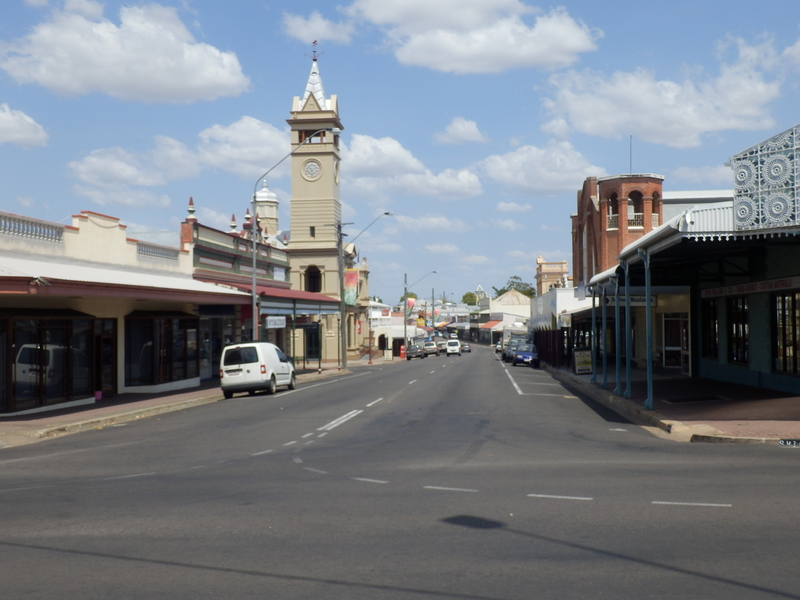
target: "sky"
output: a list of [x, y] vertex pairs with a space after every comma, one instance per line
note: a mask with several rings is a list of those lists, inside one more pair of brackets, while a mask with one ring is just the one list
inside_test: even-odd
[[[466, 291], [501, 289], [513, 275], [534, 283], [536, 259], [571, 262], [571, 216], [584, 179], [634, 172], [664, 175], [664, 191], [733, 189], [733, 178], [725, 163], [736, 153], [800, 123], [800, 8], [795, 0], [775, 0], [761, 7], [739, 0], [674, 0], [670, 3], [578, 0], [553, 5], [520, 0], [346, 0], [342, 3], [288, 0], [158, 0], [154, 2], [74, 0], [2, 0], [0, 20], [0, 211], [69, 224], [72, 215], [87, 210], [120, 218], [130, 237], [174, 246], [191, 196], [201, 223], [227, 231], [233, 213], [241, 226], [258, 178], [290, 151], [288, 120], [294, 96], [303, 96], [315, 45], [325, 94], [338, 96], [342, 133], [341, 196], [345, 229], [355, 243], [370, 267], [370, 293], [391, 304], [402, 297], [404, 276], [417, 295], [459, 301]], [[268, 184], [280, 200], [280, 228], [289, 230], [290, 180], [287, 161], [270, 173]]]

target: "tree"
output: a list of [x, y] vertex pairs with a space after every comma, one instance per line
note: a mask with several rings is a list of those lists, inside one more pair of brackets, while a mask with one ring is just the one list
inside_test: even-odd
[[[418, 297], [416, 293], [412, 292], [408, 292], [407, 296], [409, 299], [414, 298], [412, 299], [417, 299]], [[399, 304], [403, 304], [405, 300], [406, 296], [402, 295], [399, 301]]]
[[478, 304], [477, 298], [474, 292], [466, 292], [462, 297], [461, 302], [470, 306], [474, 306]]
[[536, 295], [535, 287], [531, 284], [523, 282], [521, 278], [515, 275], [510, 277], [505, 287], [499, 289], [494, 287], [493, 288], [496, 298], [512, 289], [516, 290], [522, 294], [531, 297]]

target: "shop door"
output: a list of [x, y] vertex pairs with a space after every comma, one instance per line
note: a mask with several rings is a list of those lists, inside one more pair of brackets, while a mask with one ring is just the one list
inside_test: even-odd
[[663, 315], [662, 340], [662, 367], [680, 369], [681, 373], [689, 375], [691, 362], [690, 357], [690, 334], [688, 313], [667, 313]]
[[110, 397], [115, 395], [117, 391], [117, 342], [116, 319], [95, 319], [94, 356], [95, 391], [101, 391], [103, 397]]

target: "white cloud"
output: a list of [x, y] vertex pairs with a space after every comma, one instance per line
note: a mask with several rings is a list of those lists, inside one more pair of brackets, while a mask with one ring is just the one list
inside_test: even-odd
[[[141, 152], [133, 152], [117, 147], [94, 150], [82, 159], [68, 163], [68, 168], [83, 185], [81, 194], [101, 204], [127, 203], [133, 192], [118, 195], [122, 186], [154, 187], [196, 176], [205, 169], [218, 169], [252, 179], [264, 174], [267, 165], [273, 165], [285, 157], [289, 150], [289, 137], [287, 133], [250, 117], [243, 117], [229, 126], [214, 125], [198, 133], [198, 146], [193, 149], [174, 139], [164, 136], [157, 136], [151, 149]], [[288, 161], [278, 166], [271, 174], [271, 178], [277, 178], [288, 173]]]
[[343, 22], [335, 23], [324, 18], [318, 11], [314, 11], [308, 18], [286, 13], [283, 16], [284, 29], [287, 35], [303, 42], [310, 43], [315, 40], [324, 41], [329, 41], [344, 44], [348, 44], [351, 40], [354, 30], [354, 24]]
[[21, 206], [26, 208], [30, 208], [34, 207], [35, 203], [33, 199], [29, 197], [17, 197], [16, 202]]
[[567, 142], [550, 142], [546, 148], [539, 148], [532, 146], [525, 146], [504, 155], [489, 156], [480, 163], [487, 176], [516, 192], [530, 194], [550, 194], [578, 189], [585, 178], [589, 176], [605, 176], [605, 169], [591, 164]]
[[383, 198], [393, 193], [401, 193], [425, 196], [433, 196], [445, 200], [475, 196], [483, 192], [478, 176], [466, 169], [447, 169], [434, 174], [397, 141], [392, 138], [374, 138], [366, 135], [354, 134], [350, 145], [342, 147], [342, 168], [343, 186], [348, 188], [349, 192], [362, 196]]
[[388, 137], [378, 138], [360, 134], [353, 134], [350, 146], [343, 146], [342, 151], [343, 167], [346, 163], [347, 175], [351, 177], [385, 177], [401, 175], [412, 173], [424, 173], [425, 169], [423, 164], [417, 159], [396, 140]]
[[520, 204], [513, 202], [499, 202], [496, 207], [499, 212], [523, 212], [527, 211], [532, 210], [532, 206], [529, 204]]
[[680, 167], [672, 171], [667, 180], [705, 186], [714, 185], [733, 187], [734, 181], [732, 169], [723, 165], [716, 166], [696, 167]]
[[461, 117], [455, 117], [446, 128], [444, 132], [438, 132], [433, 135], [436, 142], [444, 144], [447, 143], [458, 144], [468, 142], [487, 142], [486, 138], [480, 131], [474, 121], [468, 120]]
[[49, 4], [49, 0], [24, 0], [24, 2], [26, 6], [35, 7], [43, 7], [48, 5]]
[[393, 234], [396, 229], [406, 231], [445, 231], [458, 233], [466, 231], [470, 228], [465, 223], [459, 219], [452, 219], [448, 217], [440, 215], [428, 215], [416, 217], [411, 217], [403, 215], [398, 215], [392, 220], [397, 224], [397, 228], [391, 227], [387, 228], [387, 233]]
[[441, 254], [456, 255], [461, 251], [456, 245], [452, 244], [432, 244], [425, 247], [427, 251], [436, 254]]
[[467, 265], [486, 265], [494, 263], [490, 258], [482, 255], [469, 255], [461, 258], [460, 262]]
[[681, 82], [658, 80], [653, 72], [640, 68], [632, 72], [617, 72], [610, 76], [604, 73], [588, 71], [572, 71], [551, 76], [550, 83], [555, 89], [555, 95], [543, 103], [553, 118], [543, 128], [546, 132], [564, 137], [571, 131], [602, 137], [618, 137], [632, 135], [649, 142], [679, 148], [693, 147], [701, 144], [703, 134], [727, 130], [759, 130], [773, 127], [773, 120], [768, 112], [768, 105], [780, 94], [780, 82], [766, 79], [764, 69], [775, 66], [774, 51], [769, 44], [750, 46], [737, 39], [738, 56], [732, 63], [722, 65], [718, 76], [703, 78], [695, 74], [695, 80], [688, 78]]
[[12, 110], [6, 102], [0, 105], [0, 144], [7, 143], [13, 143], [24, 148], [30, 148], [47, 145], [48, 135], [42, 126], [29, 116], [23, 112], [16, 110]]
[[151, 4], [140, 6], [123, 6], [120, 10], [120, 26], [102, 17], [102, 4], [88, 0], [70, 0], [63, 11], [53, 10], [50, 20], [35, 26], [29, 35], [6, 45], [0, 59], [0, 67], [19, 83], [34, 83], [60, 94], [74, 96], [100, 92], [124, 100], [182, 103], [239, 95], [250, 87], [249, 79], [243, 75], [236, 55], [196, 41], [178, 17], [175, 8]]
[[525, 228], [525, 226], [517, 221], [510, 219], [501, 220], [499, 219], [493, 219], [492, 222], [495, 227], [511, 231], [515, 231], [520, 230]]
[[[199, 160], [205, 166], [219, 169], [253, 179], [263, 174], [266, 169], [280, 161], [291, 150], [288, 132], [279, 130], [271, 125], [248, 116], [245, 116], [228, 126], [214, 125], [199, 133], [200, 143], [198, 147]], [[285, 161], [270, 175], [274, 178], [289, 173], [289, 161]]]
[[116, 204], [131, 206], [140, 208], [149, 206], [157, 208], [166, 208], [170, 203], [170, 199], [167, 195], [159, 194], [146, 190], [136, 190], [122, 184], [104, 186], [100, 188], [77, 185], [72, 188], [75, 195], [84, 197], [99, 205]]
[[595, 40], [601, 34], [574, 20], [560, 7], [546, 14], [537, 15], [531, 27], [521, 17], [537, 11], [517, 0], [440, 0], [434, 3], [427, 0], [409, 0], [402, 2], [386, 2], [382, 0], [357, 0], [343, 11], [353, 18], [369, 22], [384, 29], [388, 45], [394, 49], [396, 58], [403, 64], [460, 74], [471, 73], [495, 73], [517, 68], [533, 68], [550, 69], [563, 68], [575, 62], [580, 53], [596, 50]]

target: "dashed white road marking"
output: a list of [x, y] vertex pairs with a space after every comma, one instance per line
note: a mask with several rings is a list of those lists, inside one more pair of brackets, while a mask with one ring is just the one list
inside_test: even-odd
[[56, 486], [53, 484], [48, 485], [30, 486], [17, 488], [13, 488], [0, 490], [0, 493], [18, 491], [23, 491], [35, 489], [47, 488]]
[[271, 449], [267, 450], [255, 453], [250, 456], [258, 456], [270, 453], [274, 452], [272, 451], [274, 450]]
[[371, 407], [376, 404], [383, 400], [383, 398], [378, 398], [378, 399], [373, 401], [373, 402], [367, 404], [366, 407]]
[[319, 428], [318, 427], [318, 431], [329, 431], [349, 420], [363, 412], [363, 410], [354, 410], [350, 412]]
[[529, 494], [526, 496], [530, 497], [550, 499], [574, 500], [583, 501], [590, 501], [594, 499], [591, 497], [583, 497], [567, 496], [555, 495], [533, 494]]
[[303, 460], [299, 457], [293, 457], [293, 462], [295, 462], [297, 464], [302, 464], [303, 462]]
[[303, 435], [302, 438], [303, 439], [310, 437], [314, 435], [313, 431], [312, 433], [308, 433]]
[[435, 370], [431, 371], [430, 370], [430, 374], [434, 374], [435, 372]]
[[417, 380], [416, 379], [411, 381], [410, 381], [408, 385], [410, 385], [414, 384]]
[[327, 472], [323, 470], [313, 468], [309, 467], [304, 467], [304, 470], [320, 474], [327, 474]]
[[297, 441], [295, 440], [287, 443], [283, 444], [284, 447], [289, 446], [290, 446], [297, 443]]
[[323, 437], [328, 434], [326, 433], [328, 432], [326, 432], [319, 434], [318, 437], [319, 438]]
[[388, 484], [389, 482], [388, 481], [365, 478], [355, 477], [353, 479], [357, 481], [368, 482], [366, 483], [384, 484]]
[[653, 501], [652, 504], [657, 505], [670, 505], [685, 506], [708, 507], [732, 507], [732, 504], [703, 503], [687, 502], [681, 502], [659, 501]]
[[114, 477], [104, 478], [105, 481], [118, 480], [134, 478], [147, 476], [156, 475], [156, 472], [149, 472], [145, 473], [141, 473]]
[[480, 490], [475, 489], [457, 488], [446, 487], [432, 486], [424, 486], [424, 489], [427, 489], [441, 491], [467, 492], [476, 493]]
[[622, 428], [610, 428], [609, 431], [623, 432], [627, 432], [629, 430]]

